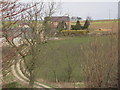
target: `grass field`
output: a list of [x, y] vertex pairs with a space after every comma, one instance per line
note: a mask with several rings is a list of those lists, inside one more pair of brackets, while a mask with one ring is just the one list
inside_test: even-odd
[[[99, 28], [107, 29], [111, 29], [116, 32], [118, 29], [118, 21], [117, 20], [109, 21], [110, 20], [106, 21], [102, 20], [100, 21], [91, 21], [90, 24], [89, 28], [90, 32], [92, 30], [101, 29]], [[71, 22], [71, 25], [75, 25], [76, 22]], [[84, 22], [81, 22], [82, 25], [84, 25]]]
[[[90, 21], [91, 25], [102, 24], [112, 24], [110, 23], [114, 24], [112, 23], [118, 23], [120, 21], [116, 20], [97, 20], [99, 21], [92, 20], [94, 21]], [[75, 22], [71, 22], [71, 25], [75, 25], [77, 23]], [[18, 27], [18, 24], [17, 23], [12, 26], [14, 27]], [[84, 25], [85, 21], [81, 21], [81, 24]], [[2, 27], [2, 22], [0, 22], [0, 27]], [[10, 23], [8, 21], [6, 22], [5, 20], [5, 24]], [[40, 23], [41, 23], [41, 22], [40, 21]]]
[[[97, 21], [93, 20], [94, 21], [90, 21], [92, 25], [93, 24], [104, 23], [108, 23], [119, 22], [118, 20], [108, 20], [104, 21], [106, 20], [101, 20]], [[71, 25], [75, 25], [77, 23], [75, 22], [71, 22]], [[84, 24], [85, 22], [86, 21], [81, 21], [81, 24]]]
[[[81, 58], [80, 51], [79, 52], [80, 47], [82, 44], [86, 44], [94, 38], [90, 37], [92, 38], [84, 37], [74, 37], [74, 38], [66, 40], [60, 40], [48, 41], [48, 43], [43, 46], [40, 46], [41, 50], [41, 52], [39, 54], [39, 60], [37, 62], [37, 66], [35, 67], [38, 67], [36, 71], [38, 71], [37, 76], [39, 78], [43, 78], [51, 81], [55, 81], [54, 74], [54, 68], [55, 70], [55, 71], [58, 75], [59, 80], [62, 81], [66, 81], [66, 77], [63, 78], [63, 77], [66, 72], [65, 71], [64, 72], [65, 68], [67, 68], [67, 64], [69, 63], [73, 64], [74, 70], [73, 74], [74, 73], [78, 73], [78, 74], [75, 74], [74, 78], [78, 79], [78, 77], [82, 77], [81, 74], [79, 74], [78, 69], [81, 66], [77, 66], [75, 69], [75, 66], [78, 62], [79, 60], [77, 59]], [[79, 78], [80, 81], [83, 78]], [[41, 63], [42, 60], [42, 65]], [[81, 61], [82, 63], [82, 60]]]
[[[117, 42], [116, 38], [114, 36], [112, 37], [108, 35], [109, 36], [87, 36], [87, 35], [85, 36], [66, 37], [61, 37], [64, 39], [60, 40], [50, 40], [45, 44], [41, 46], [40, 46], [37, 48], [41, 50], [39, 51], [41, 52], [37, 53], [38, 58], [35, 64], [36, 64], [35, 71], [36, 79], [38, 80], [42, 80], [48, 83], [55, 82], [53, 84], [57, 83], [54, 81], [58, 81], [64, 83], [68, 83], [64, 86], [60, 86], [63, 87], [70, 87], [74, 84], [71, 84], [71, 82], [84, 82], [86, 78], [85, 79], [85, 74], [83, 70], [85, 64], [87, 65], [86, 61], [87, 62], [92, 62], [97, 58], [98, 61], [102, 61], [102, 64], [104, 61], [104, 64], [109, 65], [106, 67], [110, 67], [109, 62], [114, 63], [114, 61], [107, 62], [112, 59], [110, 58], [112, 57], [116, 57], [113, 53], [117, 51], [111, 52], [111, 47], [114, 46], [113, 48], [116, 50]], [[93, 31], [100, 28], [109, 29], [111, 28], [113, 31], [117, 31], [118, 29], [118, 22], [114, 21], [101, 21], [99, 22], [91, 22], [91, 24], [89, 28], [89, 30], [93, 30]], [[29, 60], [32, 58], [29, 56], [25, 58], [29, 59], [27, 60], [28, 64], [29, 64]], [[116, 67], [113, 67], [113, 71], [116, 70], [117, 70]], [[5, 80], [6, 81], [8, 80], [8, 76]], [[104, 68], [103, 71], [108, 69]], [[2, 53], [8, 53], [6, 52], [8, 51], [4, 52]], [[97, 37], [97, 41], [96, 43], [96, 39]], [[94, 64], [93, 62], [91, 66]], [[10, 74], [9, 79], [11, 76]], [[13, 84], [15, 84], [14, 81]], [[112, 56], [111, 54], [112, 52]], [[95, 66], [94, 68], [96, 68]], [[104, 75], [106, 75], [105, 73]], [[96, 76], [98, 76], [97, 74]], [[97, 53], [99, 54], [96, 54]], [[86, 56], [87, 55], [89, 56]]]
[[[91, 49], [87, 49], [95, 40], [95, 38], [102, 43], [104, 47], [99, 47], [100, 53], [102, 52], [102, 54], [106, 55], [106, 54], [110, 48], [110, 37], [108, 36], [96, 37], [85, 36], [81, 37], [75, 37], [65, 40], [60, 40], [48, 41], [44, 46], [40, 46], [40, 48], [38, 48], [42, 51], [39, 53], [38, 52], [39, 58], [36, 62], [36, 72], [35, 74], [37, 79], [42, 79], [48, 81], [56, 81], [56, 79], [61, 82], [77, 81], [76, 82], [84, 81], [85, 78], [84, 77], [83, 71], [82, 71], [84, 67], [80, 66], [83, 65], [86, 61], [86, 56], [84, 54], [87, 52], [91, 52]], [[83, 47], [87, 48], [83, 50]], [[99, 44], [96, 46], [100, 46]], [[91, 55], [90, 57], [87, 57], [90, 59]], [[115, 42], [114, 44], [116, 44]], [[92, 48], [94, 48], [93, 46]]]

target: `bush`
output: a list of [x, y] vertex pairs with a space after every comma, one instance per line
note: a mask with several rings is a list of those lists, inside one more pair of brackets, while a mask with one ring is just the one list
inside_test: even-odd
[[25, 86], [23, 86], [17, 82], [13, 82], [3, 85], [3, 88], [25, 88]]
[[78, 21], [77, 20], [76, 25], [71, 25], [71, 29], [74, 30], [81, 30], [82, 28], [81, 23], [80, 25], [80, 21]]
[[90, 23], [87, 19], [83, 27], [81, 28], [84, 29], [88, 29], [88, 28], [90, 24]]
[[108, 36], [109, 40], [110, 41], [104, 40], [104, 42], [102, 41], [97, 37], [96, 36], [95, 41], [91, 42], [88, 46], [83, 46], [81, 51], [83, 51], [83, 52], [85, 56], [84, 56], [86, 59], [84, 65], [83, 64], [84, 69], [84, 71], [83, 69], [86, 78], [85, 79], [85, 80], [87, 87], [91, 88], [92, 87], [98, 88], [98, 87], [102, 88], [117, 87], [117, 50], [118, 50], [117, 46], [117, 42], [116, 38], [111, 36], [110, 39]]
[[89, 31], [87, 30], [62, 30], [61, 33], [63, 33], [65, 35], [74, 35], [72, 34], [77, 35], [83, 35], [89, 33]]
[[75, 30], [75, 25], [71, 25], [71, 30]]
[[65, 22], [66, 21], [62, 21], [61, 23], [60, 21], [57, 27], [57, 28], [59, 31], [64, 30], [68, 29], [67, 28], [67, 26]]
[[82, 28], [80, 22], [81, 21], [77, 21], [75, 26], [75, 30], [81, 30]]

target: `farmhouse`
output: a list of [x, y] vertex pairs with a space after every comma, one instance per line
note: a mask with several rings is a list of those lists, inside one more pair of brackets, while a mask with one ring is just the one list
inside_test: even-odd
[[56, 16], [52, 17], [49, 17], [51, 18], [45, 17], [45, 20], [50, 21], [52, 23], [52, 27], [56, 29], [58, 27], [59, 23], [64, 21], [66, 25], [66, 30], [70, 30], [71, 27], [70, 22], [70, 18], [67, 16]]

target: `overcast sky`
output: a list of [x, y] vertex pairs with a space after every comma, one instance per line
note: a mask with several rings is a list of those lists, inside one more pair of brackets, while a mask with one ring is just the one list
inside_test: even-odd
[[69, 14], [71, 16], [80, 16], [84, 19], [88, 16], [92, 17], [92, 19], [113, 19], [118, 17], [118, 3], [116, 2], [64, 2], [62, 5], [61, 14], [66, 15], [64, 14]]
[[[58, 2], [60, 1], [65, 2], [119, 2], [119, 0], [52, 0]], [[24, 2], [35, 1], [42, 1], [40, 0], [19, 0]], [[50, 0], [42, 0], [48, 2], [48, 1], [52, 1]]]
[[[114, 19], [118, 17], [118, 2], [119, 0], [52, 0], [55, 1], [59, 2], [61, 1], [62, 3], [61, 10], [61, 14], [59, 13], [55, 14], [58, 15], [65, 15], [69, 14], [69, 16], [79, 16], [83, 18], [84, 19], [86, 19], [87, 15], [88, 16], [92, 17], [92, 19], [107, 19], [111, 18], [109, 19]], [[40, 0], [22, 0], [23, 2], [38, 1], [42, 1]], [[50, 0], [42, 0], [45, 1], [52, 1]]]

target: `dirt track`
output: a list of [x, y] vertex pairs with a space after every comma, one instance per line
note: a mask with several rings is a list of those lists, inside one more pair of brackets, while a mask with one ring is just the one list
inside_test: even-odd
[[[24, 75], [20, 69], [20, 62], [16, 63], [18, 64], [12, 66], [12, 72], [15, 77], [23, 83], [26, 84], [28, 84], [29, 79]], [[34, 87], [39, 88], [52, 88], [48, 86], [38, 82], [37, 80], [34, 84]]]

